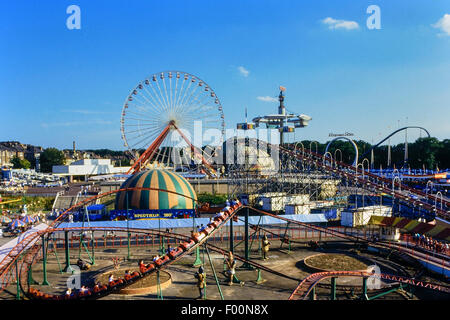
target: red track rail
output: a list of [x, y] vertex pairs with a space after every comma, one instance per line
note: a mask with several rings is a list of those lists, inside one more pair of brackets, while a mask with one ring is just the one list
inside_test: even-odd
[[384, 274], [374, 274], [363, 271], [332, 271], [330, 272], [321, 272], [312, 274], [304, 279], [297, 287], [294, 291], [289, 298], [289, 300], [306, 300], [312, 289], [321, 281], [327, 278], [338, 277], [358, 277], [362, 278], [375, 277], [382, 279], [429, 289], [446, 293], [450, 293], [450, 287], [431, 283], [417, 280], [410, 278], [402, 277], [394, 275]]

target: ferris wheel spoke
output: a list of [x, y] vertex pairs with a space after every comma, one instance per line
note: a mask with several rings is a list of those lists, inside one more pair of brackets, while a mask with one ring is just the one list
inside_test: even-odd
[[[142, 97], [143, 98], [148, 102], [148, 104], [144, 104], [150, 108], [151, 109], [145, 109], [149, 111], [152, 110], [156, 113], [158, 113], [159, 110], [158, 110], [156, 106], [154, 106], [152, 102], [145, 96], [147, 95], [144, 95], [144, 91], [140, 91], [139, 93]], [[149, 92], [146, 90], [145, 90], [145, 91]], [[143, 89], [145, 88], [144, 86]]]
[[[155, 112], [160, 112], [161, 108], [161, 102], [156, 101], [157, 98], [153, 98], [155, 97], [147, 90], [147, 85], [148, 86], [152, 86], [151, 83], [151, 81], [147, 79], [145, 83], [146, 83], [145, 87], [144, 85], [143, 88], [143, 89], [148, 96], [152, 101], [152, 104], [151, 104], [154, 108]], [[147, 84], [147, 83], [148, 81], [148, 85]]]
[[173, 107], [172, 92], [173, 94], [172, 87], [172, 78], [173, 76], [170, 72], [169, 75], [169, 96], [170, 106], [172, 110], [174, 106]]
[[[125, 113], [130, 114], [132, 114], [139, 117], [139, 116], [143, 116], [145, 117], [144, 120], [153, 121], [154, 121], [153, 118], [149, 118], [149, 115], [148, 114], [144, 114], [129, 110]], [[139, 118], [140, 121], [143, 118]]]
[[[179, 107], [183, 109], [187, 106], [189, 106], [189, 102], [194, 94], [196, 94], [197, 91], [200, 86], [198, 84], [193, 91], [192, 89], [192, 91], [188, 97], [181, 102]], [[201, 91], [197, 94], [199, 95], [203, 92], [200, 90]]]
[[[183, 97], [183, 100], [180, 102], [179, 107], [178, 109], [182, 109], [186, 104], [187, 101], [189, 101], [190, 97], [197, 91], [199, 86], [198, 85], [192, 90], [191, 91], [190, 95], [188, 95], [186, 99], [186, 97]], [[193, 83], [191, 79], [191, 84]]]
[[137, 132], [142, 132], [150, 130], [160, 130], [160, 127], [154, 126], [149, 126], [146, 128], [135, 130], [130, 130], [132, 131], [126, 130], [125, 129], [124, 133], [131, 134], [133, 134]]
[[[131, 147], [136, 147], [134, 146], [140, 145], [145, 141], [147, 141], [152, 137], [156, 138], [158, 136], [153, 133], [151, 133], [147, 135], [146, 134], [144, 138], [138, 141], [131, 145]], [[141, 135], [137, 137], [143, 136], [145, 135]], [[149, 141], [151, 145], [151, 143], [153, 141]], [[145, 150], [148, 147], [144, 147]], [[136, 136], [135, 138], [137, 138]]]
[[[149, 106], [149, 104], [143, 101], [142, 100], [141, 98], [136, 95], [135, 98], [140, 104], [134, 103], [137, 106], [135, 107], [141, 110], [141, 111], [145, 111], [149, 112], [151, 110], [143, 106]], [[146, 100], [148, 102], [149, 102], [147, 98], [141, 94], [139, 95]]]
[[145, 132], [139, 133], [141, 134], [131, 136], [130, 139], [130, 143], [133, 147], [134, 146], [141, 143], [139, 142], [142, 142], [142, 139], [141, 140], [137, 140], [141, 138], [141, 137], [145, 137], [143, 140], [153, 138], [155, 139], [158, 135], [158, 131], [156, 130], [153, 131]]
[[206, 105], [204, 104], [199, 104], [201, 105], [197, 105], [189, 110], [192, 112], [196, 112], [198, 110], [204, 110], [206, 111], [215, 110], [215, 107]]
[[[188, 90], [187, 88], [183, 91], [183, 89], [186, 82], [188, 78], [185, 76], [183, 76], [183, 82], [182, 82], [180, 90], [175, 101], [175, 105], [178, 106], [179, 103], [182, 96], [182, 94], [184, 91], [184, 94], [186, 90]], [[189, 86], [190, 85], [186, 86], [189, 87]]]
[[168, 107], [167, 112], [171, 111], [171, 104], [169, 98], [169, 94], [168, 96], [165, 80], [165, 75], [162, 80], [164, 88], [165, 97], [167, 101], [167, 105]]
[[168, 111], [168, 107], [169, 108], [165, 99], [165, 97], [163, 93], [159, 84], [159, 80], [157, 80], [156, 83], [158, 90], [159, 90], [161, 99], [164, 101], [164, 110], [162, 110], [166, 113]]
[[156, 78], [155, 80], [151, 79], [153, 80], [149, 82], [149, 86], [150, 86], [156, 98], [159, 102], [160, 108], [160, 113], [162, 108], [163, 109], [164, 108], [164, 104], [161, 100], [161, 98], [160, 96], [156, 91], [154, 87], [154, 82], [156, 82], [157, 84], [158, 80]]

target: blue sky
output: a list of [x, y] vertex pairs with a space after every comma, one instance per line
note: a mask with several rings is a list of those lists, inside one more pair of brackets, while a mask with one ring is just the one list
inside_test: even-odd
[[[0, 128], [0, 141], [13, 140], [49, 147], [70, 148], [74, 139], [79, 149], [98, 148], [124, 149], [120, 134], [120, 116], [123, 103], [130, 90], [149, 75], [166, 70], [179, 70], [191, 73], [206, 81], [215, 91], [223, 105], [227, 127], [233, 127], [244, 119], [244, 107], [248, 108], [249, 117], [276, 112], [277, 102], [260, 101], [257, 97], [277, 97], [279, 84], [286, 87], [286, 104], [289, 110], [310, 115], [313, 119], [308, 126], [287, 139], [314, 139], [322, 142], [329, 140], [328, 133], [352, 132], [359, 139], [376, 142], [398, 127], [406, 124], [423, 126], [439, 139], [450, 138], [450, 5], [449, 0], [421, 1], [263, 1], [138, 0], [132, 1], [73, 0], [69, 1], [1, 1], [0, 9], [0, 98], [2, 124]], [[73, 3], [81, 8], [81, 30], [69, 30], [66, 26], [66, 8]], [[368, 5], [378, 5], [381, 11], [381, 30], [369, 30], [366, 25]], [[323, 22], [327, 18], [343, 22], [340, 28], [331, 29], [331, 25]], [[411, 141], [420, 136], [416, 129], [408, 133]], [[391, 142], [398, 143], [405, 138], [399, 136]]]

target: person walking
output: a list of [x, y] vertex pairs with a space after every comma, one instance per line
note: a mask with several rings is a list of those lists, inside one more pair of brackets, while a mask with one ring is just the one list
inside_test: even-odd
[[269, 259], [268, 254], [270, 247], [270, 242], [268, 240], [267, 235], [264, 235], [262, 242], [263, 260]]

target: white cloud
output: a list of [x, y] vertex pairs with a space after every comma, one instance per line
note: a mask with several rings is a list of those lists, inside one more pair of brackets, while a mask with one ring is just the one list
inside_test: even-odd
[[241, 74], [242, 75], [245, 77], [249, 77], [248, 76], [250, 72], [250, 71], [246, 69], [242, 66], [240, 66], [239, 65], [238, 70]]
[[347, 30], [358, 29], [359, 27], [358, 23], [354, 21], [338, 20], [334, 19], [330, 17], [328, 17], [320, 21], [324, 24], [329, 26], [327, 27], [332, 30], [337, 29], [343, 29]]
[[444, 15], [439, 21], [434, 24], [432, 24], [432, 27], [442, 30], [446, 35], [450, 36], [450, 14], [444, 14]]
[[257, 99], [261, 101], [268, 102], [277, 102], [278, 100], [276, 98], [268, 96], [258, 96]]

